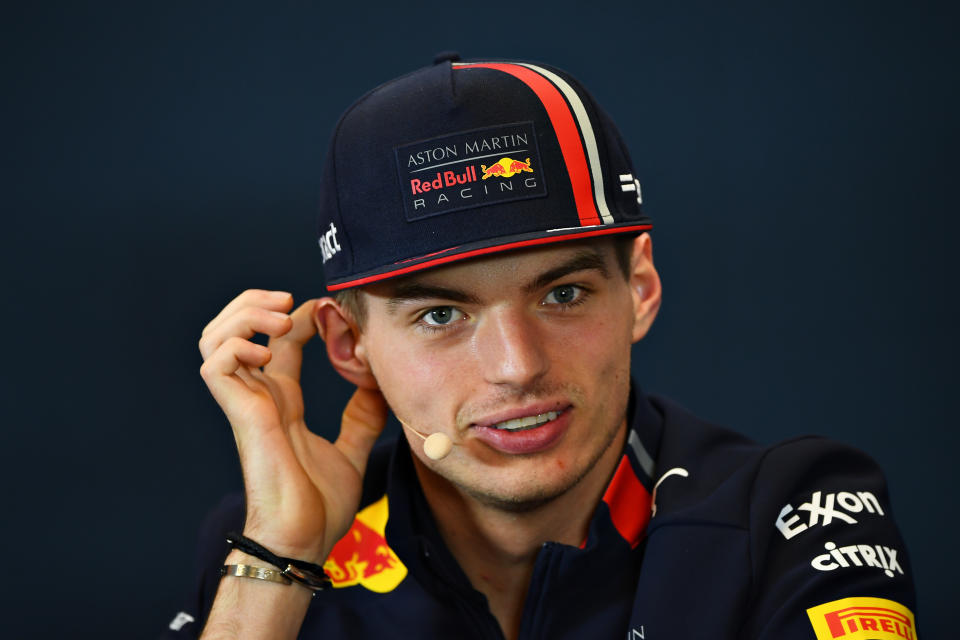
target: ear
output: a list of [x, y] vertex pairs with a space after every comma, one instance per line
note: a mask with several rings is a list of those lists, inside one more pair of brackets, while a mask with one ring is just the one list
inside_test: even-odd
[[661, 282], [653, 262], [652, 251], [652, 241], [648, 233], [644, 233], [635, 238], [631, 259], [631, 266], [629, 283], [633, 300], [634, 319], [633, 334], [633, 342], [637, 342], [646, 336], [655, 319], [661, 304]]
[[361, 331], [351, 317], [333, 298], [325, 297], [319, 300], [315, 308], [314, 319], [319, 335], [325, 344], [329, 360], [337, 372], [345, 379], [358, 387], [368, 389], [378, 389], [379, 387], [366, 358], [365, 351], [360, 341]]

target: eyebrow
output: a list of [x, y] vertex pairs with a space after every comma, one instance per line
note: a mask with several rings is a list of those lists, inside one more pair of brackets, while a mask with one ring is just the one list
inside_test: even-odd
[[[388, 312], [394, 314], [402, 304], [413, 301], [438, 299], [467, 304], [481, 304], [480, 298], [463, 290], [448, 287], [417, 282], [397, 283], [387, 301]], [[530, 293], [572, 273], [591, 270], [599, 273], [606, 279], [610, 279], [610, 273], [604, 256], [595, 250], [584, 250], [576, 253], [568, 260], [540, 274], [522, 287], [525, 292]]]
[[606, 279], [610, 279], [610, 273], [603, 255], [594, 250], [583, 250], [578, 252], [567, 261], [539, 275], [530, 282], [524, 286], [524, 290], [529, 293], [541, 288], [554, 281], [576, 272], [593, 270], [598, 272]]
[[392, 291], [387, 303], [389, 313], [394, 314], [399, 306], [405, 303], [418, 300], [440, 299], [467, 304], [479, 304], [479, 299], [475, 296], [461, 290], [445, 287], [414, 282], [400, 284]]

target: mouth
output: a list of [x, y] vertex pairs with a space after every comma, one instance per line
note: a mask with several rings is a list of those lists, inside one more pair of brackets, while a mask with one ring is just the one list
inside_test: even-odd
[[562, 411], [552, 411], [511, 419], [501, 422], [489, 425], [489, 428], [513, 432], [522, 431], [533, 429], [554, 420], [564, 412]]
[[573, 413], [571, 405], [565, 405], [561, 402], [546, 402], [531, 406], [509, 410], [489, 417], [484, 421], [471, 425], [473, 435], [481, 442], [504, 454], [532, 454], [549, 450], [562, 438], [570, 425]]

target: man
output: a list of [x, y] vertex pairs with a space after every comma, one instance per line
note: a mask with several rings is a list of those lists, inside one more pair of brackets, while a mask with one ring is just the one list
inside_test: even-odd
[[[374, 89], [347, 111], [337, 126], [324, 170], [320, 240], [329, 297], [298, 305], [284, 292], [246, 291], [228, 305], [202, 332], [202, 375], [233, 427], [244, 472], [245, 500], [227, 500], [206, 525], [201, 545], [206, 564], [195, 601], [170, 624], [169, 637], [249, 638], [540, 638], [915, 638], [915, 602], [905, 548], [893, 522], [881, 473], [863, 454], [820, 439], [806, 437], [766, 449], [693, 417], [666, 400], [648, 397], [630, 381], [630, 345], [647, 335], [662, 297], [637, 180], [617, 129], [576, 81], [558, 69], [505, 61], [461, 63], [450, 58]], [[312, 434], [304, 423], [299, 377], [302, 346], [318, 333], [337, 372], [357, 386], [334, 444]], [[374, 449], [389, 407], [404, 426], [404, 437]], [[249, 341], [257, 332], [271, 336], [267, 347]]]

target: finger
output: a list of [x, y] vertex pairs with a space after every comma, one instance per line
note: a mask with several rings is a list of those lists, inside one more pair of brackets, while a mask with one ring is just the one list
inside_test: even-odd
[[243, 292], [227, 304], [204, 328], [201, 335], [204, 335], [213, 329], [240, 309], [247, 307], [257, 307], [275, 311], [287, 312], [293, 307], [293, 297], [289, 292], [279, 291], [270, 291], [258, 289], [250, 289]]
[[341, 431], [334, 445], [343, 453], [360, 474], [364, 474], [367, 460], [375, 442], [384, 428], [387, 416], [387, 404], [381, 392], [375, 389], [358, 388], [347, 404], [342, 417]]
[[258, 384], [251, 373], [270, 360], [270, 352], [266, 347], [237, 338], [232, 338], [206, 360], [200, 368], [200, 373], [211, 394], [233, 424], [232, 416], [238, 411], [242, 411]]
[[292, 322], [290, 330], [281, 335], [271, 337], [268, 345], [273, 355], [271, 362], [264, 371], [272, 375], [284, 375], [299, 381], [302, 364], [302, 354], [304, 345], [318, 333], [314, 319], [314, 311], [318, 301], [314, 299], [306, 302], [299, 306], [289, 317]]
[[281, 335], [289, 331], [292, 325], [290, 317], [286, 313], [270, 310], [264, 308], [248, 306], [238, 309], [231, 315], [221, 320], [217, 325], [206, 332], [201, 338], [198, 344], [202, 355], [205, 359], [231, 337], [239, 337], [247, 340], [259, 332], [271, 336]]
[[238, 337], [231, 337], [226, 341], [206, 359], [200, 369], [201, 376], [208, 384], [215, 383], [218, 378], [231, 376], [242, 367], [262, 367], [271, 360], [271, 352], [268, 348]]

